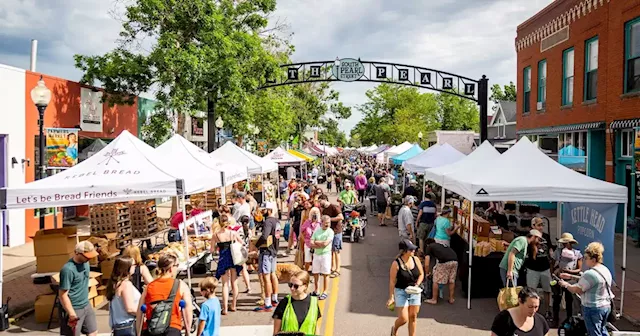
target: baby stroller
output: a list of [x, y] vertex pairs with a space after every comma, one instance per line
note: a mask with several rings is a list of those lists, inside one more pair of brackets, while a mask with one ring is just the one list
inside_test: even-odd
[[[344, 218], [343, 225], [343, 237], [348, 237], [351, 243], [355, 242], [359, 242], [360, 239], [364, 239], [366, 233], [365, 232], [368, 220], [366, 214], [366, 207], [363, 203], [355, 205], [345, 205], [343, 208], [343, 214]], [[356, 217], [357, 221], [353, 221]], [[353, 223], [357, 222], [357, 224]]]

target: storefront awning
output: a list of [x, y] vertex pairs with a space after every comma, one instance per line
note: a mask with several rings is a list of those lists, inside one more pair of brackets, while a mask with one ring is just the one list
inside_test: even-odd
[[640, 118], [634, 118], [636, 119], [616, 120], [610, 123], [610, 129], [626, 129], [631, 128], [640, 127]]
[[517, 135], [542, 134], [559, 133], [584, 130], [601, 129], [605, 128], [605, 122], [591, 122], [589, 123], [576, 124], [566, 125], [553, 126], [538, 128], [517, 130]]

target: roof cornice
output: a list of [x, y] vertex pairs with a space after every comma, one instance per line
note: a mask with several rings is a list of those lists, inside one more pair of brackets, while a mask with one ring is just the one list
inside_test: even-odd
[[567, 10], [559, 16], [543, 25], [527, 35], [520, 38], [516, 38], [515, 43], [516, 52], [528, 47], [555, 33], [581, 18], [586, 16], [596, 9], [605, 5], [605, 2], [608, 3], [612, 0], [581, 0], [575, 5]]

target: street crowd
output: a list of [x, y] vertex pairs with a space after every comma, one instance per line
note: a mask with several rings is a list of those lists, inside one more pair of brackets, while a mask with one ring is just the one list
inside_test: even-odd
[[[413, 175], [377, 162], [373, 157], [350, 153], [326, 158], [306, 175], [290, 166], [279, 178], [278, 214], [273, 208], [257, 203], [248, 186], [236, 185], [233, 207], [224, 205], [215, 210], [210, 252], [218, 256], [217, 266], [211, 275], [199, 281], [200, 294], [206, 300], [197, 307], [192, 289], [184, 282], [176, 279], [180, 262], [176, 254], [164, 253], [151, 268], [143, 259], [145, 252], [134, 246], [128, 247], [117, 259], [107, 287], [109, 306], [109, 323], [114, 335], [180, 335], [182, 330], [194, 328], [198, 335], [212, 336], [219, 335], [221, 316], [236, 312], [239, 293], [237, 278], [242, 277], [246, 293], [251, 293], [249, 274], [258, 272], [261, 296], [254, 311], [271, 313], [273, 320], [273, 333], [298, 332], [302, 335], [316, 335], [321, 314], [318, 302], [336, 294], [329, 292], [329, 278], [340, 278], [343, 235], [365, 239], [367, 218], [377, 216], [379, 226], [397, 225], [398, 235], [398, 254], [390, 266], [387, 308], [398, 315], [389, 335], [394, 336], [406, 324], [410, 336], [417, 335], [417, 319], [422, 303], [437, 305], [440, 300], [454, 304], [459, 255], [451, 248], [451, 237], [459, 231], [459, 226], [452, 219], [452, 207], [438, 205], [436, 191], [428, 184], [420, 184]], [[606, 323], [611, 310], [611, 272], [602, 264], [604, 248], [601, 243], [593, 242], [582, 252], [576, 248], [577, 241], [567, 232], [553, 245], [548, 234], [543, 234], [544, 221], [534, 217], [531, 230], [525, 235], [515, 238], [507, 247], [499, 268], [504, 287], [525, 283], [518, 295], [516, 305], [500, 312], [491, 326], [491, 334], [498, 336], [529, 335], [546, 335], [551, 326], [558, 327], [561, 302], [565, 303], [568, 318], [580, 309], [588, 336], [607, 336]], [[76, 245], [75, 254], [60, 271], [61, 331], [63, 335], [97, 335], [96, 316], [88, 302], [89, 260], [97, 255], [94, 246], [85, 241]], [[488, 205], [485, 214], [497, 223], [504, 214], [504, 204], [496, 202]], [[293, 263], [278, 263], [281, 242], [287, 245], [281, 255], [296, 255]], [[186, 210], [189, 217], [202, 211], [195, 201]], [[233, 250], [239, 248], [246, 253], [247, 259], [238, 263]], [[291, 292], [282, 296], [278, 291], [279, 282], [286, 282]], [[173, 227], [178, 227], [183, 213], [176, 213], [171, 220]], [[337, 202], [331, 203], [327, 194], [336, 192]], [[221, 288], [222, 304], [215, 294]], [[576, 294], [582, 298], [576, 306]], [[518, 279], [526, 273], [525, 282]], [[326, 182], [326, 192], [320, 182]]]

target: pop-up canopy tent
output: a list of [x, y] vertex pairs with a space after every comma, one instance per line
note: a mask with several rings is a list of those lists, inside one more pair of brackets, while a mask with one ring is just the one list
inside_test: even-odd
[[[471, 153], [465, 157], [452, 163], [427, 169], [425, 172], [425, 178], [433, 181], [441, 185], [444, 183], [444, 178], [451, 173], [461, 169], [466, 166], [477, 168], [477, 164], [478, 162], [494, 160], [500, 157], [500, 153], [487, 141], [485, 141]], [[409, 162], [405, 162], [405, 169], [408, 169]], [[429, 147], [436, 149], [435, 145], [434, 147]]]
[[276, 163], [280, 166], [301, 166], [306, 163], [306, 160], [290, 153], [280, 147], [278, 147], [273, 150], [262, 158], [267, 159]]
[[0, 209], [42, 208], [119, 202], [133, 200], [142, 200], [182, 194], [183, 182], [179, 177], [169, 173], [152, 148], [125, 130], [104, 148], [94, 155], [72, 167], [52, 176], [16, 187], [0, 189]]
[[[474, 213], [474, 202], [481, 201], [537, 201], [624, 204], [624, 217], [626, 219], [627, 187], [599, 180], [576, 172], [558, 163], [543, 153], [524, 136], [519, 142], [495, 160], [481, 160], [468, 164], [464, 164], [458, 169], [449, 173], [441, 180], [436, 182], [470, 200], [472, 205], [470, 213]], [[626, 238], [623, 244], [622, 279], [622, 301], [624, 297], [626, 270]], [[468, 293], [471, 292], [471, 257], [469, 267]], [[470, 226], [468, 242], [472, 241], [474, 226]], [[469, 254], [472, 255], [473, 244], [469, 244]], [[628, 228], [624, 225], [624, 238]], [[470, 309], [470, 294], [467, 301]]]
[[[201, 185], [199, 191], [193, 191], [188, 187], [189, 182], [185, 182], [187, 185], [187, 194], [209, 190], [210, 189], [201, 190], [201, 189], [211, 185], [216, 182], [220, 185], [212, 187], [227, 186], [239, 181], [247, 179], [248, 175], [247, 167], [243, 167], [235, 164], [225, 164], [209, 156], [207, 152], [203, 150], [181, 136], [177, 134], [155, 149], [158, 156], [165, 160], [179, 163], [179, 169], [183, 170], [186, 174], [200, 176], [204, 179], [211, 179], [213, 182]], [[221, 178], [220, 173], [223, 174]]]
[[395, 146], [394, 146], [378, 154], [377, 155], [377, 161], [382, 162], [386, 163], [392, 157], [400, 154], [408, 150], [412, 147], [412, 144], [408, 142], [405, 142], [399, 145]]
[[400, 165], [404, 162], [418, 155], [423, 152], [423, 150], [419, 145], [415, 144], [414, 145], [404, 152], [391, 158], [393, 163], [393, 164]]
[[108, 144], [101, 139], [95, 139], [91, 144], [80, 152], [78, 157], [79, 161], [83, 161], [95, 154], [105, 147]]
[[287, 152], [293, 155], [303, 159], [307, 161], [307, 162], [311, 162], [318, 158], [317, 157], [307, 153], [293, 149], [288, 149]]
[[272, 161], [264, 159], [241, 148], [231, 142], [227, 142], [221, 147], [209, 154], [212, 158], [225, 162], [232, 162], [237, 165], [247, 167], [249, 174], [262, 174], [277, 171], [278, 165]]
[[416, 173], [424, 173], [428, 168], [438, 167], [454, 163], [465, 158], [465, 155], [447, 143], [432, 146], [426, 150], [403, 163], [405, 170]]

